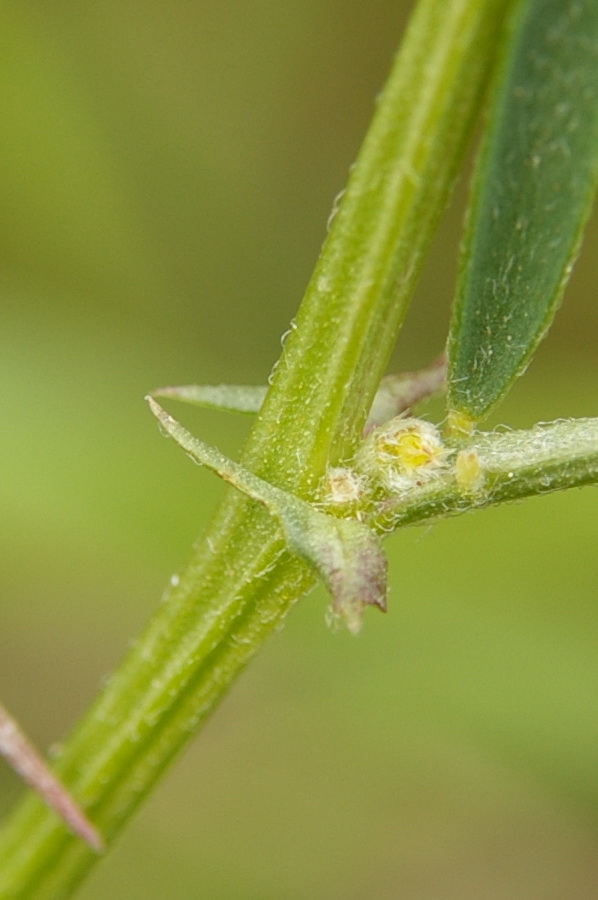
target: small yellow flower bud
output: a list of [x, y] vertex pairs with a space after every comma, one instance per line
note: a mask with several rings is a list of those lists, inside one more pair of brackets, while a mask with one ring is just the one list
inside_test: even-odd
[[477, 452], [473, 449], [465, 449], [458, 452], [455, 462], [455, 477], [458, 485], [462, 492], [468, 494], [476, 493], [483, 487], [484, 477]]
[[420, 419], [399, 417], [391, 420], [370, 433], [358, 451], [355, 460], [356, 468], [390, 492], [405, 490], [436, 477], [442, 469], [446, 469], [448, 452], [440, 437], [438, 430], [433, 424]]

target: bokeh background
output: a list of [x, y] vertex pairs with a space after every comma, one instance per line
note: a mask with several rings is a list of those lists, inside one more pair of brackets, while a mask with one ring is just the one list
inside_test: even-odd
[[[3, 3], [0, 34], [0, 367], [1, 373], [0, 695], [41, 747], [49, 747], [70, 729], [155, 608], [168, 577], [186, 563], [191, 544], [217, 502], [222, 487], [160, 435], [142, 399], [147, 390], [168, 383], [265, 382], [317, 256], [334, 196], [343, 186], [409, 11], [406, 2], [341, 0], [252, 0], [242, 3], [105, 0]], [[386, 544], [391, 557], [390, 612], [370, 615], [358, 639], [325, 629], [323, 589], [309, 596], [262, 651], [78, 895], [85, 900], [110, 897], [233, 900], [433, 900], [590, 899], [598, 894], [598, 646], [596, 493], [588, 488], [394, 535]], [[516, 427], [567, 415], [596, 415], [597, 225], [594, 221], [556, 324], [531, 367], [500, 411], [500, 420]], [[426, 364], [444, 344], [465, 192], [463, 183], [442, 224], [396, 353], [395, 370]], [[238, 453], [250, 420], [180, 408], [185, 424], [229, 454]], [[22, 789], [5, 765], [0, 768], [0, 813], [5, 814]]]

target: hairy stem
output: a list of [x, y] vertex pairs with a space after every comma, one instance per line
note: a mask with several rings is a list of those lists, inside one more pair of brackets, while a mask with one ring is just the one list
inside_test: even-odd
[[[563, 420], [539, 425], [529, 430], [479, 434], [455, 455], [452, 465], [437, 478], [408, 495], [398, 496], [387, 502], [371, 523], [383, 531], [413, 524], [418, 525], [436, 518], [442, 518], [471, 510], [549, 493], [598, 483], [598, 419]], [[460, 477], [459, 462], [466, 458], [470, 476]]]
[[[496, 35], [510, 0], [420, 0], [416, 9], [306, 293], [245, 452], [243, 465], [263, 478], [308, 500], [328, 463], [351, 455], [400, 326], [422, 259], [457, 172], [495, 51]], [[316, 582], [310, 567], [286, 552], [279, 530], [262, 507], [229, 491], [183, 576], [171, 587], [149, 626], [56, 760], [56, 769], [108, 841], [118, 832], [175, 754], [212, 709], [265, 638], [280, 625], [290, 606]], [[0, 896], [57, 900], [68, 895], [95, 859], [91, 851], [73, 838], [37, 798], [27, 797], [5, 829], [0, 849]]]

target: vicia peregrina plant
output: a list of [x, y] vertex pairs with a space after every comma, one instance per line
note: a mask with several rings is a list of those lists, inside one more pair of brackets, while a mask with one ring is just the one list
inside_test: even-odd
[[[573, 262], [595, 190], [598, 167], [598, 5], [592, 0], [419, 0], [304, 297], [266, 389], [235, 386], [168, 388], [147, 399], [162, 428], [196, 461], [232, 484], [190, 563], [122, 665], [56, 759], [53, 769], [101, 834], [102, 839], [45, 768], [7, 714], [0, 709], [0, 751], [65, 819], [67, 827], [33, 795], [28, 797], [5, 827], [0, 845], [0, 897], [41, 898], [67, 897], [94, 861], [101, 840], [108, 845], [185, 741], [194, 733], [265, 638], [280, 625], [291, 606], [322, 577], [331, 594], [331, 617], [357, 632], [367, 605], [386, 606], [386, 565], [380, 538], [399, 527], [531, 495], [598, 482], [598, 420], [561, 421], [524, 431], [480, 432], [478, 427], [524, 369], [551, 322]], [[472, 127], [485, 105], [485, 130], [474, 176], [446, 356], [422, 372], [382, 378], [427, 248], [461, 164]], [[192, 436], [156, 402], [156, 395], [258, 415], [239, 464]], [[436, 426], [411, 415], [420, 400], [447, 387], [446, 423]]]

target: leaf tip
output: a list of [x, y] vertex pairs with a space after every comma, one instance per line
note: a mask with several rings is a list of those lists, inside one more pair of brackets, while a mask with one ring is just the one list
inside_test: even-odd
[[95, 852], [101, 854], [105, 848], [103, 838], [89, 820], [74, 798], [54, 774], [40, 754], [31, 743], [17, 723], [2, 705], [0, 705], [0, 753], [19, 776], [24, 780], [61, 819], [66, 826]]
[[364, 613], [368, 606], [374, 606], [382, 612], [387, 612], [386, 596], [387, 592], [387, 560], [373, 534], [362, 531], [359, 541], [345, 547], [354, 556], [350, 563], [346, 563], [337, 571], [329, 571], [326, 580], [332, 595], [332, 601], [327, 614], [327, 622], [334, 627], [343, 624], [351, 634], [358, 634], [362, 626]]
[[346, 628], [351, 635], [356, 635], [361, 631], [365, 611], [368, 605], [374, 606], [382, 612], [387, 613], [387, 607], [385, 597], [381, 597], [370, 601], [355, 597], [343, 597], [340, 601], [337, 597], [328, 607], [326, 613], [326, 623], [333, 630], [338, 630], [342, 627]]
[[157, 417], [159, 417], [160, 412], [163, 412], [162, 408], [157, 402], [152, 394], [153, 393], [148, 393], [144, 398], [148, 404], [153, 414]]
[[159, 422], [160, 426], [162, 426], [169, 435], [172, 435], [172, 429], [173, 425], [176, 425], [176, 421], [167, 413], [153, 397], [150, 393], [144, 398], [147, 401], [151, 411]]

